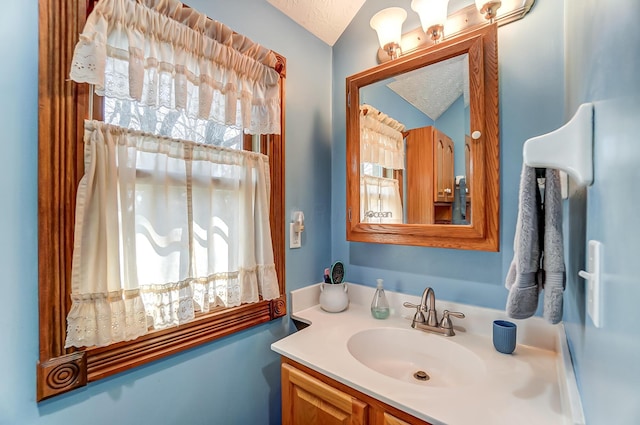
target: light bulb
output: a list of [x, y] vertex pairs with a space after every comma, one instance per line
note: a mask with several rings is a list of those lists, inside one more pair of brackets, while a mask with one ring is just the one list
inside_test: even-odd
[[418, 13], [423, 31], [430, 36], [436, 42], [442, 37], [448, 13], [447, 9], [449, 0], [412, 0], [411, 5], [412, 10]]
[[404, 9], [397, 7], [391, 7], [380, 11], [373, 16], [370, 21], [370, 26], [377, 32], [379, 43], [381, 48], [387, 51], [392, 58], [397, 57], [402, 35], [402, 25], [408, 15]]

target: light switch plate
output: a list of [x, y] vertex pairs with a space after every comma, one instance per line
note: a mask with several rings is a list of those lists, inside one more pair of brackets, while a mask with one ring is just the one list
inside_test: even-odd
[[601, 279], [601, 254], [602, 246], [601, 242], [594, 240], [590, 240], [588, 244], [587, 263], [587, 289], [586, 293], [587, 303], [587, 312], [593, 323], [598, 329], [603, 326], [602, 298]]

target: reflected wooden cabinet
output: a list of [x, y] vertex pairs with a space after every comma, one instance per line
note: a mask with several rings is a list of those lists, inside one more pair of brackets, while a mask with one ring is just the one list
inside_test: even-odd
[[420, 224], [434, 224], [433, 209], [433, 202], [434, 182], [432, 176], [432, 171], [434, 167], [433, 146], [433, 127], [429, 126], [409, 130], [406, 139], [406, 152], [405, 156], [406, 160], [405, 170], [406, 178], [406, 188], [407, 192], [411, 196], [404, 196], [407, 219], [407, 223]]
[[406, 171], [407, 193], [411, 195], [406, 196], [407, 223], [416, 224], [446, 224], [451, 223], [455, 184], [454, 171], [454, 144], [451, 138], [431, 125], [407, 131], [406, 140]]
[[425, 422], [356, 390], [338, 382], [289, 359], [283, 357], [281, 366], [282, 388], [282, 425], [420, 425], [430, 425]]

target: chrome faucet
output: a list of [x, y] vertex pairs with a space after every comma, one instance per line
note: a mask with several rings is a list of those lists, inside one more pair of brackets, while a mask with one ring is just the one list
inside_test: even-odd
[[444, 310], [442, 320], [438, 322], [437, 312], [435, 305], [435, 292], [431, 287], [427, 287], [423, 292], [419, 306], [405, 301], [403, 305], [408, 308], [417, 308], [410, 327], [422, 330], [437, 333], [446, 336], [451, 336], [455, 335], [452, 322], [450, 316], [461, 318], [466, 317], [462, 312], [451, 312], [448, 310]]
[[431, 326], [437, 326], [438, 324], [437, 311], [435, 307], [435, 292], [431, 287], [427, 287], [423, 292], [421, 300], [421, 304], [424, 310], [425, 308], [427, 313], [426, 321], [426, 325]]

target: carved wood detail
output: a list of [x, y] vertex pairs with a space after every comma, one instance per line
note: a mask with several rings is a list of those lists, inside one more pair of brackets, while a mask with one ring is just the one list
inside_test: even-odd
[[[152, 332], [135, 340], [98, 348], [87, 348], [83, 350], [65, 349], [66, 316], [70, 306], [70, 277], [73, 247], [76, 187], [83, 173], [83, 121], [87, 115], [89, 90], [86, 85], [73, 83], [67, 79], [75, 45], [89, 9], [96, 0], [39, 0], [39, 160], [38, 169], [39, 305], [40, 353], [37, 368], [37, 402], [85, 385], [91, 382], [280, 317], [286, 313], [286, 295], [282, 295], [278, 300], [260, 302], [227, 309], [221, 308], [210, 313], [201, 315], [194, 321], [179, 327]], [[285, 294], [284, 159], [284, 135], [268, 135], [267, 149], [270, 160], [272, 197], [270, 208], [270, 217], [275, 264], [281, 293]], [[284, 91], [286, 70], [284, 57], [276, 54], [280, 65], [282, 114], [281, 127], [284, 133]]]
[[87, 373], [86, 356], [84, 352], [77, 352], [67, 355], [61, 356], [45, 362], [38, 364], [37, 373], [37, 380], [39, 384], [37, 390], [37, 399], [41, 400], [87, 385]]
[[286, 315], [286, 294], [283, 294], [280, 298], [270, 301], [271, 315], [272, 319]]

